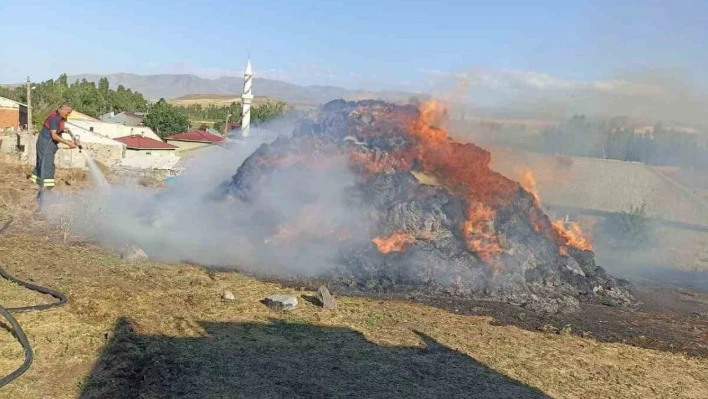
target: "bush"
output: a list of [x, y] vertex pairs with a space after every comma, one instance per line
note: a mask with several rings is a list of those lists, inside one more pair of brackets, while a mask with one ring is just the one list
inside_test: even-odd
[[614, 214], [603, 221], [600, 231], [602, 238], [605, 238], [610, 246], [618, 248], [644, 247], [650, 244], [650, 240], [653, 227], [652, 220], [647, 216], [646, 205], [644, 202], [640, 205], [636, 206], [631, 206], [629, 210]]

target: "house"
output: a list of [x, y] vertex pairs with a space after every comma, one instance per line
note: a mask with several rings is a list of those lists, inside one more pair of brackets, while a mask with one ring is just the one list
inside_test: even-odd
[[195, 130], [186, 132], [167, 137], [165, 139], [167, 143], [172, 144], [178, 147], [180, 152], [196, 149], [216, 144], [223, 144], [224, 139], [221, 137], [205, 131]]
[[142, 124], [142, 122], [146, 115], [145, 113], [135, 112], [123, 112], [116, 114], [113, 112], [101, 115], [100, 120], [106, 122], [118, 124], [134, 126], [138, 126]]
[[26, 127], [27, 123], [27, 105], [0, 96], [0, 129], [4, 130], [6, 129], [19, 130]]
[[112, 123], [96, 120], [73, 120], [69, 117], [68, 121], [73, 125], [88, 130], [96, 132], [103, 136], [113, 139], [130, 136], [138, 135], [161, 141], [160, 137], [155, 134], [149, 127], [143, 126], [135, 126]]
[[127, 158], [139, 155], [168, 156], [175, 156], [178, 148], [177, 146], [147, 137], [139, 135], [133, 135], [124, 137], [116, 138], [115, 141], [122, 143], [126, 145], [126, 150], [125, 157]]

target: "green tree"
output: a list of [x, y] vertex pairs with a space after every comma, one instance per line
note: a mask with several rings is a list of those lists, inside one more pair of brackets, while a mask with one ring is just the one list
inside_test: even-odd
[[98, 86], [99, 91], [104, 94], [107, 94], [109, 91], [109, 83], [107, 78], [106, 77], [102, 77], [99, 81]]
[[157, 135], [163, 138], [187, 130], [189, 126], [189, 121], [186, 115], [167, 103], [164, 99], [160, 99], [157, 103], [150, 107], [148, 114], [144, 120], [143, 123], [155, 131]]
[[[108, 80], [104, 78], [100, 79], [97, 86], [94, 82], [89, 82], [85, 80], [75, 82], [69, 85], [66, 74], [61, 74], [58, 79], [35, 83], [32, 93], [33, 123], [36, 128], [40, 126], [48, 114], [63, 103], [68, 102], [78, 111], [96, 117], [105, 112], [110, 111], [120, 112], [125, 111], [145, 111], [147, 107], [147, 102], [142, 94], [132, 91], [121, 86], [115, 91], [110, 89]], [[12, 87], [0, 87], [0, 96], [24, 103], [27, 102], [25, 86]]]

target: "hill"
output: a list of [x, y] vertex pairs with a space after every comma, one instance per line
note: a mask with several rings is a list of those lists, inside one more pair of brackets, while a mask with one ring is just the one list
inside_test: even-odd
[[[141, 75], [125, 73], [107, 75], [91, 74], [74, 75], [68, 77], [69, 82], [83, 79], [96, 82], [103, 76], [107, 77], [112, 88], [122, 85], [127, 88], [140, 92], [147, 98], [156, 100], [160, 98], [171, 99], [187, 95], [205, 93], [228, 95], [237, 95], [241, 93], [243, 88], [243, 79], [238, 77], [223, 77], [215, 79], [206, 79], [194, 75], [182, 74]], [[334, 99], [343, 98], [348, 100], [369, 99], [380, 99], [392, 102], [406, 102], [412, 97], [426, 97], [418, 93], [388, 91], [382, 92], [357, 90], [353, 90], [332, 86], [303, 86], [276, 80], [261, 78], [254, 78], [254, 94], [280, 99], [290, 103], [321, 104]]]

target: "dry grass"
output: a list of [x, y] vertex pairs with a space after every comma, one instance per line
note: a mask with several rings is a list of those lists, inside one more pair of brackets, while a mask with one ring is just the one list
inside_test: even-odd
[[[338, 311], [324, 311], [304, 300], [295, 312], [275, 313], [258, 302], [271, 293], [288, 293], [300, 296], [314, 293], [282, 288], [234, 273], [210, 273], [196, 266], [151, 263], [123, 265], [117, 255], [82, 241], [62, 242], [61, 234], [31, 217], [34, 190], [22, 175], [28, 171], [24, 167], [0, 162], [0, 221], [11, 213], [19, 222], [0, 239], [0, 264], [14, 275], [58, 289], [69, 296], [69, 303], [61, 309], [17, 315], [35, 349], [35, 363], [25, 376], [0, 391], [2, 398], [41, 398], [116, 397], [115, 384], [128, 380], [133, 396], [138, 390], [146, 397], [171, 397], [201, 389], [207, 397], [254, 397], [245, 393], [281, 392], [281, 397], [340, 397], [358, 386], [380, 384], [379, 391], [401, 397], [436, 397], [446, 391], [449, 397], [468, 397], [459, 388], [484, 384], [516, 398], [513, 380], [551, 396], [569, 398], [708, 397], [708, 360], [615, 344], [605, 344], [574, 336], [525, 331], [515, 327], [491, 325], [489, 318], [459, 315], [411, 303], [340, 297]], [[0, 374], [5, 374], [19, 365], [23, 354], [10, 333], [0, 329]], [[36, 303], [47, 299], [0, 280], [0, 303], [6, 306]], [[134, 331], [106, 339], [120, 319], [128, 319]], [[297, 395], [283, 389], [279, 374], [301, 381]], [[224, 302], [219, 296], [226, 288], [236, 294], [237, 302]], [[305, 368], [300, 370], [278, 369], [279, 362]], [[425, 335], [442, 348], [428, 347], [425, 351]], [[214, 390], [238, 385], [240, 391]], [[427, 381], [433, 385], [416, 385], [416, 381]], [[270, 379], [261, 378], [271, 368]], [[321, 391], [305, 391], [315, 386]]]
[[[242, 100], [239, 95], [200, 94], [191, 94], [167, 101], [172, 105], [179, 106], [200, 105], [204, 107], [207, 106], [228, 107], [233, 103], [241, 103]], [[264, 96], [255, 96], [252, 103], [255, 105], [279, 100]]]

